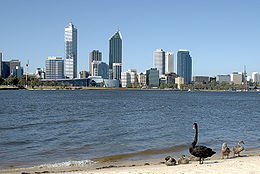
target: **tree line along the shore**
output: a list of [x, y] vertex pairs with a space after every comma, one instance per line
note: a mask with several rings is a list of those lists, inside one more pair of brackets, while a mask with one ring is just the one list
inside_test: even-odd
[[[26, 81], [26, 77], [25, 75], [18, 77], [11, 75], [8, 78], [4, 79], [0, 76], [0, 85], [2, 88], [10, 86], [15, 87], [21, 89], [25, 89], [26, 87], [33, 88], [44, 87], [44, 86], [48, 87], [52, 87], [67, 88], [72, 86], [69, 84], [59, 83], [56, 81], [41, 81], [40, 79], [33, 75], [28, 75]], [[180, 89], [183, 90], [228, 90], [232, 89], [239, 90], [244, 90], [250, 86], [256, 88], [260, 86], [258, 83], [254, 83], [250, 80], [247, 85], [240, 85], [227, 83], [223, 82], [224, 83], [217, 83], [214, 79], [212, 82], [206, 83], [183, 84]], [[171, 83], [169, 84], [160, 84], [159, 89], [177, 89], [177, 84]], [[135, 84], [131, 84], [127, 85], [127, 88], [134, 88], [138, 89], [144, 87], [137, 83], [133, 83]], [[154, 88], [153, 87], [149, 85], [145, 87], [148, 89]], [[96, 86], [91, 86], [94, 87]]]

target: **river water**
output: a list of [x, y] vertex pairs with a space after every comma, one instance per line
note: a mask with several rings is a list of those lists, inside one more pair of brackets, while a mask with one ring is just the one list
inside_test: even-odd
[[187, 146], [192, 142], [194, 135], [192, 127], [193, 122], [197, 122], [199, 126], [199, 144], [207, 145], [218, 152], [222, 143], [227, 142], [231, 147], [240, 140], [244, 140], [246, 148], [260, 148], [260, 93], [254, 92], [204, 92], [158, 91], [102, 90], [73, 90], [34, 91], [18, 90], [16, 91], [0, 91], [0, 168], [30, 166], [35, 165], [73, 161], [86, 161], [97, 158], [113, 155], [128, 154], [133, 158], [144, 155], [152, 155], [167, 149], [177, 149], [187, 153]]

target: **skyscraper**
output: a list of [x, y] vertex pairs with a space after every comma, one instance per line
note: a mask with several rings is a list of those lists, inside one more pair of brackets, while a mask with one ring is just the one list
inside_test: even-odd
[[0, 53], [0, 77], [2, 77], [2, 59], [3, 55], [2, 57], [3, 53], [1, 51]]
[[157, 49], [157, 50], [153, 52], [153, 58], [154, 68], [158, 68], [156, 69], [159, 70], [159, 77], [160, 77], [165, 74], [165, 52], [161, 49]]
[[173, 73], [174, 71], [173, 72], [174, 68], [174, 54], [171, 52], [166, 52], [165, 55], [165, 74]]
[[89, 55], [89, 71], [92, 76], [94, 76], [92, 73], [93, 70], [92, 69], [91, 63], [94, 61], [102, 61], [102, 54], [103, 53], [99, 52], [99, 50], [94, 50], [90, 52]]
[[[109, 68], [110, 78], [115, 77], [113, 74], [113, 63], [122, 63], [122, 36], [120, 32], [121, 31], [117, 31], [109, 40]], [[121, 71], [120, 74], [121, 76]]]
[[65, 28], [65, 53], [64, 68], [64, 72], [65, 78], [76, 78], [77, 76], [77, 30], [72, 23], [68, 23], [70, 24], [66, 27]]
[[190, 55], [188, 50], [179, 50], [177, 54], [177, 74], [182, 77], [184, 78], [184, 83], [189, 84], [187, 83], [191, 83], [192, 73], [192, 59]]
[[64, 60], [62, 60], [62, 57], [48, 57], [46, 61], [46, 79], [63, 79], [64, 77]]

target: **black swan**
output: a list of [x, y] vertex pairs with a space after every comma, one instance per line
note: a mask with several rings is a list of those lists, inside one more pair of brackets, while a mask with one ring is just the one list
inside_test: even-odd
[[194, 141], [192, 143], [191, 147], [189, 148], [189, 152], [194, 156], [199, 158], [199, 164], [203, 164], [204, 157], [205, 158], [210, 157], [214, 154], [217, 153], [211, 149], [206, 147], [207, 146], [196, 146], [198, 139], [198, 127], [197, 123], [194, 123], [193, 125], [193, 129], [195, 129], [195, 134]]

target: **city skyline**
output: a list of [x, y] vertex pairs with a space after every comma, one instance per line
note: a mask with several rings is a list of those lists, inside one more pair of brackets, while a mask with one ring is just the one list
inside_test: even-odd
[[[36, 3], [33, 1], [27, 1], [22, 3], [18, 1], [7, 2], [2, 2], [3, 8], [3, 14], [0, 18], [3, 23], [0, 35], [1, 40], [0, 45], [0, 49], [3, 53], [3, 60], [18, 59], [22, 61], [24, 68], [26, 60], [30, 60], [29, 72], [34, 72], [37, 67], [44, 67], [44, 62], [47, 56], [60, 56], [64, 58], [64, 54], [63, 35], [62, 31], [67, 24], [71, 21], [78, 27], [78, 72], [82, 70], [89, 70], [88, 63], [88, 54], [91, 50], [98, 49], [103, 53], [104, 62], [108, 62], [108, 40], [118, 27], [124, 36], [123, 71], [130, 69], [135, 69], [139, 72], [143, 72], [152, 67], [153, 51], [158, 48], [162, 48], [174, 52], [176, 57], [177, 50], [182, 49], [187, 49], [192, 53], [193, 61], [193, 75], [206, 75], [213, 76], [219, 74], [229, 74], [235, 71], [242, 72], [246, 64], [248, 73], [259, 72], [259, 66], [260, 62], [257, 50], [259, 47], [259, 36], [258, 32], [260, 27], [259, 20], [256, 19], [259, 14], [258, 8], [260, 4], [257, 0], [249, 3], [233, 1], [225, 2], [227, 1], [209, 2], [205, 1], [199, 2], [182, 2], [162, 1], [162, 3], [168, 5], [162, 7], [149, 1], [138, 1], [128, 2], [121, 4], [114, 0], [109, 2], [103, 1], [94, 2], [92, 1], [77, 1], [73, 4], [67, 1], [63, 3], [48, 1], [40, 1]], [[87, 6], [98, 6], [103, 10], [100, 14], [93, 13], [94, 8], [82, 13], [82, 10]], [[48, 9], [51, 12], [57, 11], [51, 18], [44, 12]], [[76, 9], [75, 13], [67, 14], [67, 10], [72, 6]], [[168, 24], [166, 29], [164, 26], [163, 29], [154, 24], [155, 21], [161, 24]], [[164, 15], [150, 13], [157, 8], [160, 12], [165, 11]], [[117, 3], [120, 7], [114, 12], [110, 12], [110, 10]], [[14, 13], [8, 13], [12, 8], [16, 9]], [[29, 6], [35, 7], [28, 11]], [[174, 69], [176, 73], [176, 58]], [[136, 13], [129, 13], [134, 9]], [[178, 13], [185, 9], [185, 13]], [[143, 15], [143, 10], [148, 13]], [[42, 26], [50, 25], [50, 28]], [[20, 28], [14, 27], [14, 24]], [[90, 26], [90, 21], [93, 21]]]

